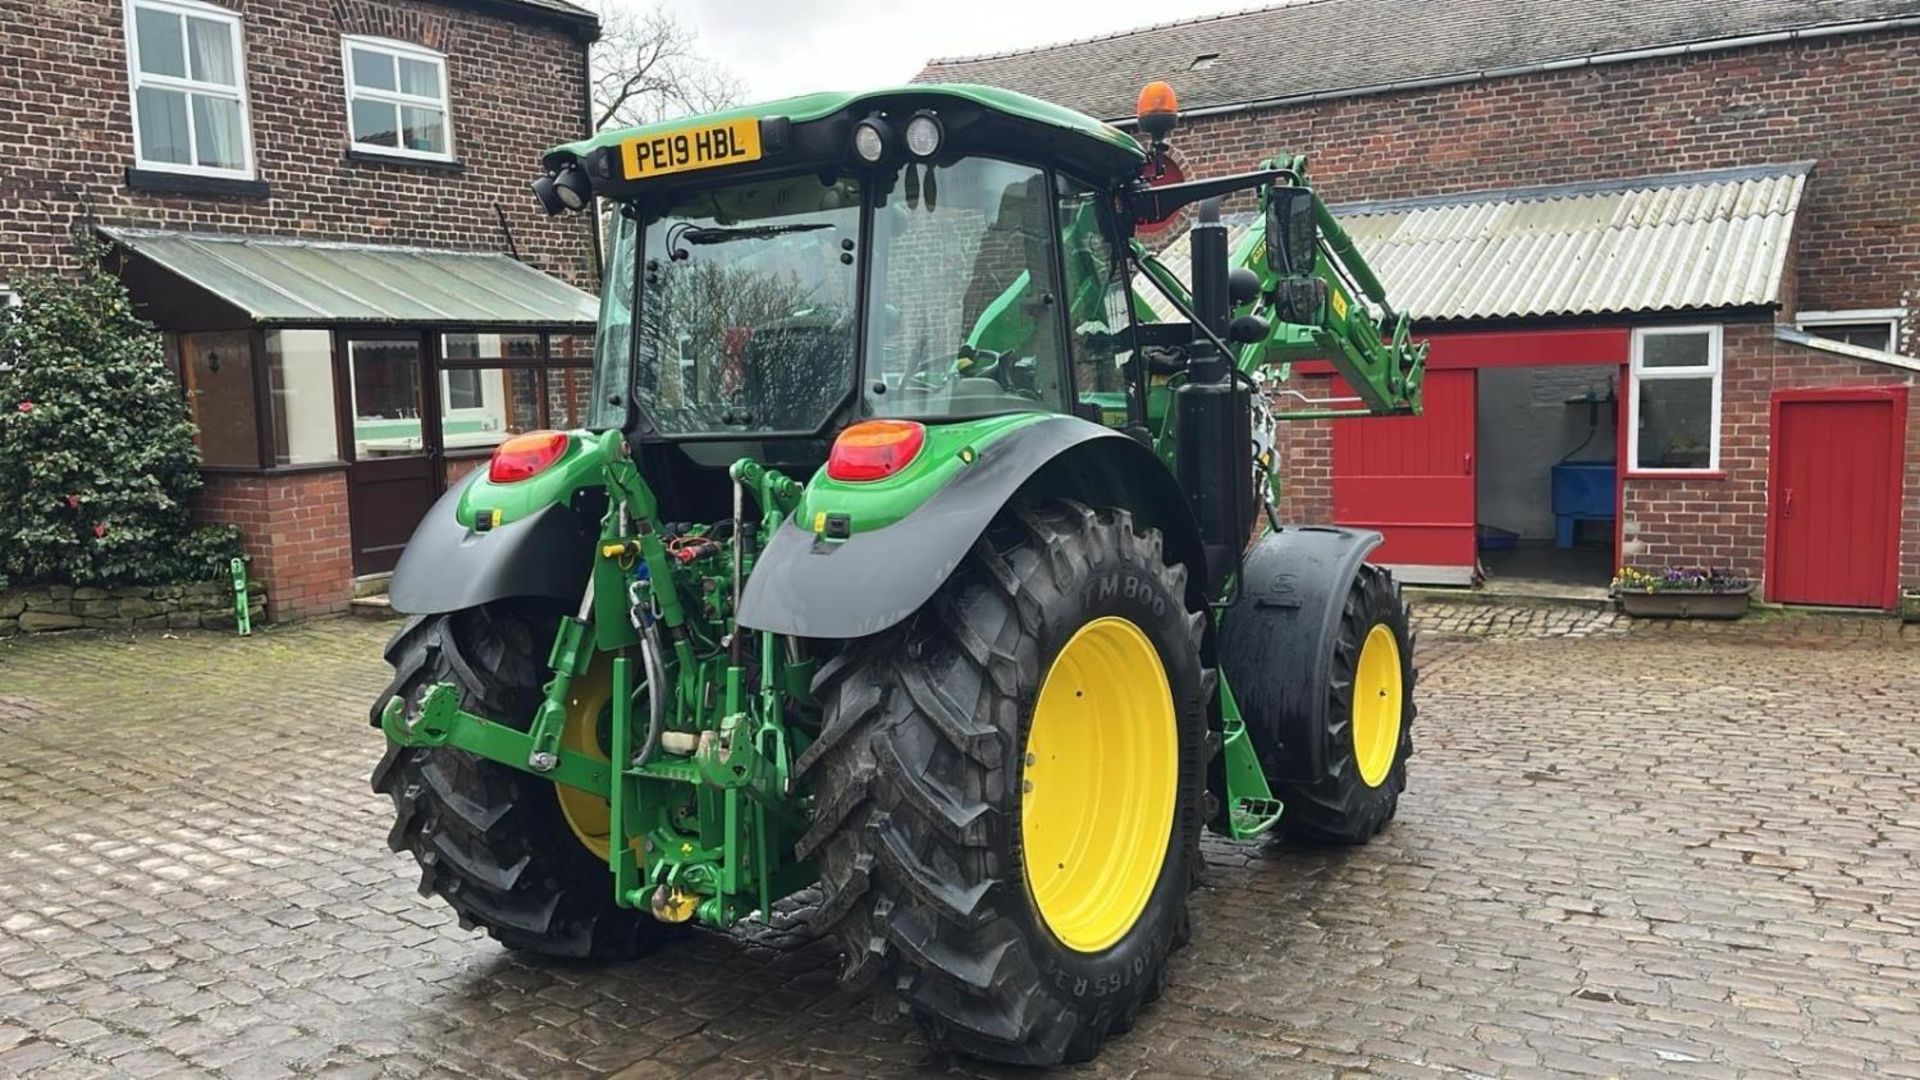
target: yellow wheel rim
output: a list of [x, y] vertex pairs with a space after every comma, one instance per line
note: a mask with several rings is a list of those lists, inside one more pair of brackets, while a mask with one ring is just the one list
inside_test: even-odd
[[[567, 715], [560, 741], [563, 749], [605, 762], [610, 760], [601, 747], [598, 731], [601, 718], [611, 700], [611, 667], [606, 654], [600, 654], [585, 673], [574, 679], [569, 691]], [[567, 823], [581, 843], [603, 860], [609, 855], [610, 807], [607, 800], [572, 787], [556, 784], [554, 789]]]
[[1172, 827], [1179, 782], [1179, 751], [1174, 708], [1165, 668], [1153, 644], [1134, 623], [1118, 617], [1101, 617], [1080, 628], [1057, 655], [1043, 681], [1027, 737], [1022, 778], [1021, 831], [1026, 882], [1041, 918], [1060, 943], [1079, 953], [1100, 952], [1122, 939], [1143, 913], [1160, 875]]
[[1371, 788], [1384, 783], [1394, 763], [1400, 741], [1402, 722], [1403, 690], [1400, 649], [1392, 628], [1383, 623], [1374, 625], [1368, 634], [1359, 657], [1353, 691], [1351, 727], [1355, 759], [1362, 781]]

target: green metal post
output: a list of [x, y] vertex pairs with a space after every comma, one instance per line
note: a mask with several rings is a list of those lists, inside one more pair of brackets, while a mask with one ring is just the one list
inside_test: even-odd
[[610, 750], [614, 765], [609, 794], [609, 857], [615, 884], [616, 903], [623, 907], [639, 907], [645, 904], [639, 885], [639, 870], [628, 822], [633, 810], [634, 781], [628, 775], [632, 757], [632, 697], [633, 693], [631, 659], [623, 655], [615, 658], [612, 665], [612, 726]]
[[559, 741], [566, 721], [567, 701], [573, 679], [584, 673], [593, 657], [591, 625], [584, 617], [591, 613], [592, 583], [590, 578], [586, 597], [581, 606], [582, 617], [566, 617], [561, 620], [549, 658], [549, 667], [554, 677], [544, 686], [544, 697], [529, 730], [532, 748], [527, 764], [532, 770], [543, 773], [551, 770], [557, 762]]
[[246, 570], [244, 562], [240, 557], [232, 557], [229, 568], [233, 585], [237, 634], [247, 636], [251, 634], [250, 603]]
[[1219, 682], [1220, 703], [1223, 731], [1223, 752], [1227, 797], [1223, 813], [1225, 829], [1216, 829], [1237, 840], [1253, 839], [1267, 832], [1278, 822], [1283, 810], [1282, 804], [1273, 795], [1246, 730], [1240, 710], [1226, 679], [1222, 677]]

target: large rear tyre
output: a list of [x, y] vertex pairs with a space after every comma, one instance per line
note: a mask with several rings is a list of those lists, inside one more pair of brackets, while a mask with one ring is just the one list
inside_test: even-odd
[[[1284, 838], [1328, 846], [1366, 843], [1392, 820], [1407, 782], [1407, 761], [1412, 752], [1412, 729], [1417, 710], [1415, 703], [1414, 637], [1407, 605], [1390, 572], [1373, 564], [1362, 564], [1346, 594], [1334, 641], [1325, 715], [1325, 767], [1320, 775], [1304, 782], [1278, 782], [1273, 791], [1285, 806], [1279, 828]], [[1279, 678], [1293, 675], [1269, 664], [1265, 677]]]
[[816, 917], [845, 947], [847, 980], [884, 979], [935, 1045], [993, 1061], [1037, 1065], [1089, 1058], [1164, 986], [1168, 955], [1188, 937], [1187, 899], [1197, 862], [1207, 755], [1206, 698], [1213, 680], [1200, 659], [1206, 614], [1186, 609], [1184, 567], [1167, 565], [1157, 531], [1137, 531], [1126, 512], [1062, 502], [1020, 513], [990, 529], [941, 591], [901, 628], [851, 646], [819, 674], [815, 689], [825, 708], [822, 735], [796, 763], [816, 798], [813, 825], [798, 847], [819, 866], [825, 899]]
[[[445, 899], [466, 928], [481, 927], [507, 947], [564, 957], [618, 960], [643, 954], [670, 930], [646, 913], [616, 906], [602, 839], [599, 853], [587, 847], [591, 826], [563, 807], [560, 789], [549, 781], [450, 747], [406, 748], [391, 744], [372, 774], [373, 790], [390, 795], [397, 811], [388, 846], [412, 853], [421, 868], [420, 893]], [[372, 708], [376, 721], [390, 699], [398, 695], [413, 712], [430, 686], [444, 681], [458, 687], [462, 709], [525, 730], [543, 697], [544, 658], [558, 620], [555, 613], [509, 603], [413, 619], [391, 640], [386, 655], [396, 675]], [[604, 693], [594, 698], [589, 679], [577, 681], [575, 697], [595, 716], [569, 717], [569, 736], [577, 723], [596, 724]]]

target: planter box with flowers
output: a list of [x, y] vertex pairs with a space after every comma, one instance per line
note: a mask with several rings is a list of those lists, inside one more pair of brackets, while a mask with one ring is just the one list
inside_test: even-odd
[[1624, 567], [1612, 582], [1612, 591], [1625, 613], [1637, 617], [1716, 619], [1736, 619], [1746, 614], [1753, 587], [1750, 580], [1729, 570], [1675, 566], [1658, 574]]

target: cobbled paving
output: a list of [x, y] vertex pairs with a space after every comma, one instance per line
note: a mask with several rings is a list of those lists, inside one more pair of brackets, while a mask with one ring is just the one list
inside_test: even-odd
[[[1920, 1076], [1920, 634], [1883, 621], [1769, 616], [1726, 626], [1627, 624], [1606, 613], [1446, 606], [1423, 611], [1418, 749], [1398, 821], [1372, 845], [1345, 853], [1207, 842], [1208, 880], [1194, 898], [1194, 942], [1174, 959], [1168, 994], [1084, 1072], [1098, 1075], [1387, 1076], [1684, 1075]], [[0, 643], [0, 1072], [71, 1076], [225, 1075], [726, 1076], [984, 1071], [934, 1056], [878, 996], [837, 987], [832, 948], [806, 930], [804, 903], [732, 935], [697, 933], [646, 962], [599, 968], [522, 958], [456, 926], [445, 907], [417, 896], [411, 860], [386, 852], [389, 807], [365, 785], [381, 746], [364, 713], [386, 676], [379, 651], [394, 625], [342, 620], [235, 636], [66, 637]]]

